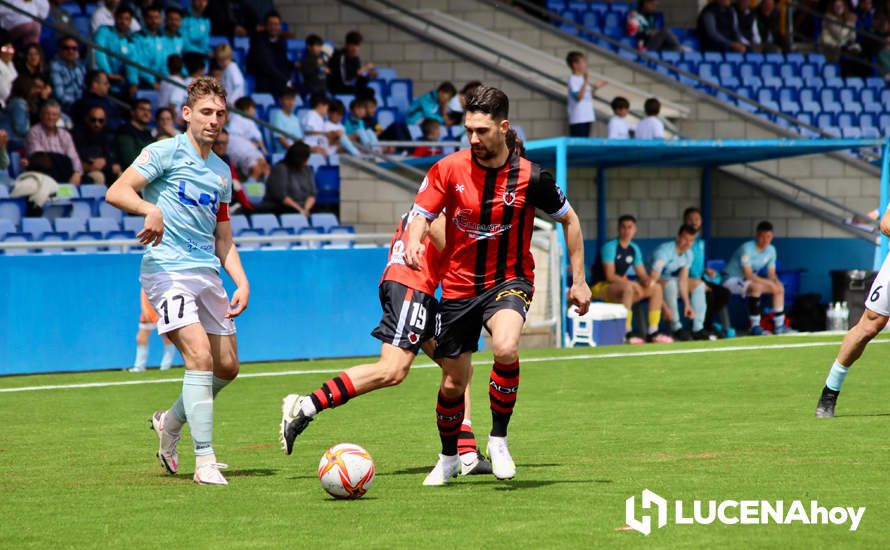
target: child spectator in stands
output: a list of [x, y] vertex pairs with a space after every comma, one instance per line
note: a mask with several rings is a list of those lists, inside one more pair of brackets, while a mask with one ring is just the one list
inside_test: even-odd
[[243, 208], [248, 213], [253, 212], [254, 208], [246, 194], [242, 185], [239, 180], [237, 171], [229, 158], [228, 153], [229, 136], [226, 130], [222, 129], [212, 147], [214, 153], [224, 162], [229, 166], [231, 173], [233, 185], [233, 192], [232, 196], [234, 204], [231, 206], [230, 213], [234, 213]]
[[[20, 49], [28, 45], [38, 43], [42, 28], [41, 24], [29, 17], [20, 13], [5, 5], [0, 5], [0, 27], [8, 32], [9, 39]], [[47, 0], [15, 0], [12, 5], [40, 18], [45, 18], [49, 12], [49, 6]]]
[[294, 87], [292, 81], [295, 65], [287, 56], [286, 40], [281, 34], [281, 21], [279, 13], [273, 10], [268, 13], [265, 18], [265, 30], [254, 37], [251, 41], [248, 57], [248, 71], [255, 76], [256, 92], [269, 93], [278, 96], [286, 87]]
[[739, 30], [737, 14], [731, 5], [732, 0], [711, 0], [700, 12], [697, 23], [697, 31], [703, 51], [734, 52], [744, 53], [747, 49], [743, 43]]
[[636, 139], [664, 139], [664, 126], [658, 115], [659, 115], [661, 105], [657, 98], [648, 98], [644, 104], [644, 109], [647, 116], [639, 121], [636, 127], [635, 134]]
[[245, 79], [239, 66], [233, 60], [233, 51], [227, 42], [218, 46], [214, 51], [214, 58], [222, 74], [220, 79], [226, 90], [229, 105], [233, 106], [235, 101], [247, 95]]
[[569, 124], [569, 134], [573, 137], [589, 137], [592, 124], [595, 119], [593, 100], [594, 93], [606, 85], [606, 81], [600, 80], [592, 84], [589, 81], [588, 65], [585, 54], [578, 51], [572, 51], [567, 54], [566, 62], [572, 73], [568, 79], [568, 85], [567, 108]]
[[11, 42], [7, 42], [0, 46], [0, 108], [5, 106], [11, 92], [13, 83], [16, 79], [18, 75], [17, 70], [13, 62], [13, 58], [15, 53], [15, 48]]
[[328, 57], [323, 50], [324, 43], [321, 37], [311, 33], [305, 40], [306, 48], [304, 54], [300, 61], [300, 71], [302, 79], [303, 94], [312, 94], [318, 92], [325, 92], [327, 76], [330, 70], [327, 65], [328, 61]]
[[[126, 58], [133, 57], [137, 52], [130, 26], [132, 19], [132, 10], [127, 6], [119, 6], [115, 13], [115, 21], [114, 26], [102, 26], [96, 31], [94, 39], [97, 44]], [[110, 56], [101, 51], [95, 50], [94, 55], [94, 63], [97, 69], [104, 71], [110, 81], [112, 90], [119, 95], [128, 94], [132, 97], [138, 84], [138, 70], [131, 65], [125, 63], [117, 57]]]
[[69, 132], [63, 128], [58, 127], [58, 122], [61, 115], [61, 107], [59, 103], [51, 99], [43, 104], [40, 111], [40, 123], [33, 126], [29, 129], [25, 143], [25, 151], [29, 157], [35, 153], [40, 152], [50, 153], [52, 160], [53, 168], [50, 174], [56, 181], [69, 182], [75, 185], [79, 185], [83, 171], [81, 162]]
[[67, 112], [73, 105], [83, 95], [85, 77], [87, 72], [87, 67], [80, 58], [78, 43], [73, 37], [65, 37], [60, 40], [57, 57], [50, 62], [50, 74], [55, 97]]
[[352, 140], [363, 145], [370, 147], [378, 144], [378, 139], [374, 130], [366, 128], [365, 123], [369, 103], [373, 100], [370, 98], [365, 98], [361, 99], [354, 99], [350, 104], [349, 112], [345, 118], [343, 123], [347, 136]]
[[683, 50], [678, 38], [670, 31], [659, 27], [656, 17], [658, 10], [658, 0], [640, 0], [637, 10], [628, 11], [627, 22], [627, 35], [634, 38], [640, 51], [679, 51]]
[[266, 182], [266, 192], [259, 209], [263, 211], [278, 214], [288, 213], [296, 211], [308, 217], [315, 203], [317, 192], [313, 169], [306, 164], [311, 153], [309, 145], [298, 141], [289, 148], [283, 160], [276, 164]]
[[447, 106], [457, 92], [452, 82], [444, 81], [437, 88], [413, 100], [408, 108], [406, 117], [408, 125], [414, 125], [419, 124], [426, 119], [432, 119], [437, 121], [441, 124], [445, 123], [444, 116], [447, 110]]
[[303, 139], [303, 132], [300, 123], [295, 113], [296, 99], [296, 91], [291, 88], [286, 88], [279, 98], [279, 102], [280, 108], [273, 111], [270, 118], [270, 124], [292, 135], [294, 138], [278, 133], [274, 134], [273, 147], [273, 151], [278, 152], [285, 151], [294, 143], [295, 139]]
[[776, 7], [775, 0], [761, 0], [757, 8], [757, 26], [764, 52], [779, 52], [788, 53], [790, 50], [790, 45], [781, 24], [781, 17], [779, 11]]
[[367, 83], [371, 79], [377, 77], [377, 72], [373, 63], [362, 64], [359, 56], [363, 40], [362, 35], [356, 31], [350, 31], [345, 38], [345, 46], [335, 51], [329, 62], [329, 73], [327, 79], [327, 87], [329, 92], [333, 94], [354, 94], [358, 96], [363, 96], [368, 93]]
[[[158, 103], [161, 107], [165, 107], [170, 109], [175, 113], [181, 113], [181, 107], [185, 102], [187, 98], [186, 88], [187, 84], [186, 79], [182, 77], [183, 65], [183, 60], [181, 56], [177, 54], [172, 54], [167, 59], [167, 68], [171, 82], [167, 80], [162, 81], [159, 88]], [[178, 120], [180, 115], [175, 118]]]
[[[262, 133], [258, 125], [252, 120], [236, 113], [230, 113], [229, 117], [229, 121], [226, 128], [230, 136], [240, 136], [247, 139], [264, 155], [268, 154], [263, 139]], [[257, 116], [256, 102], [250, 97], [246, 96], [238, 99], [235, 103], [235, 109], [253, 117]]]
[[155, 126], [153, 133], [155, 141], [159, 141], [163, 139], [174, 137], [180, 133], [175, 122], [176, 118], [172, 110], [168, 107], [161, 107], [156, 111], [155, 118]]
[[106, 126], [106, 113], [102, 107], [96, 106], [89, 110], [84, 120], [76, 122], [72, 135], [82, 165], [84, 176], [95, 184], [104, 184], [114, 181], [121, 172], [121, 167], [114, 157], [113, 148], [114, 135]]
[[242, 136], [229, 134], [229, 144], [228, 151], [232, 162], [238, 171], [244, 178], [248, 182], [264, 181], [268, 176], [270, 169], [264, 155], [254, 143], [248, 139]]
[[306, 112], [303, 118], [300, 122], [305, 136], [304, 141], [316, 151], [321, 152], [321, 150], [327, 151], [328, 143], [327, 135], [325, 129], [325, 121], [329, 109], [330, 101], [324, 93], [317, 92], [310, 97], [310, 111]]
[[121, 166], [126, 167], [132, 163], [144, 147], [154, 141], [152, 134], [148, 127], [152, 117], [151, 102], [145, 99], [139, 99], [134, 102], [130, 112], [130, 120], [126, 123], [121, 125], [116, 132], [113, 146], [114, 152], [114, 157]]
[[610, 104], [614, 114], [610, 119], [608, 126], [608, 139], [630, 139], [635, 129], [631, 122], [627, 120], [630, 106], [629, 101], [625, 98], [617, 95]]
[[[167, 75], [167, 59], [164, 48], [164, 39], [161, 27], [161, 9], [154, 4], [144, 9], [143, 14], [145, 23], [141, 31], [134, 35], [134, 42], [140, 64], [162, 75]], [[139, 71], [139, 78], [140, 86], [144, 86], [149, 88], [158, 89], [160, 85], [155, 76], [147, 72]]]
[[328, 140], [327, 154], [330, 155], [345, 152], [355, 156], [360, 156], [361, 152], [356, 147], [346, 134], [345, 128], [342, 122], [345, 115], [345, 106], [340, 100], [332, 100], [329, 106], [328, 113], [328, 119], [325, 123], [325, 130], [327, 134]]
[[192, 0], [190, 14], [183, 19], [180, 31], [183, 39], [183, 52], [188, 53], [197, 53], [206, 56], [210, 49], [209, 45], [210, 31], [210, 22], [208, 18], [203, 15], [209, 0]]
[[[441, 124], [437, 120], [428, 118], [421, 122], [420, 127], [423, 133], [422, 138], [423, 141], [434, 142], [440, 141]], [[421, 157], [434, 156], [442, 154], [442, 149], [426, 145], [422, 145], [415, 148], [411, 155], [415, 157]]]

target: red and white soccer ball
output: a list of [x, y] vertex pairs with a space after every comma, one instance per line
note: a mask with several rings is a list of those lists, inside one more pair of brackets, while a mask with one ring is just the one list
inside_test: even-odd
[[364, 495], [372, 484], [375, 474], [374, 462], [367, 450], [357, 445], [349, 443], [340, 443], [328, 449], [322, 457], [319, 466], [318, 473], [321, 485], [331, 496], [340, 499], [356, 499]]

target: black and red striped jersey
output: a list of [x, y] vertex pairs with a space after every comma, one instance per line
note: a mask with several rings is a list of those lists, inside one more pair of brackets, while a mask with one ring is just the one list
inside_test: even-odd
[[429, 237], [424, 238], [426, 247], [420, 271], [405, 266], [405, 241], [407, 228], [413, 215], [406, 213], [402, 217], [392, 239], [388, 255], [387, 264], [380, 282], [387, 281], [392, 281], [400, 283], [408, 287], [433, 296], [439, 283], [439, 277], [437, 272], [440, 262], [441, 253], [435, 246]]
[[488, 168], [478, 163], [468, 148], [444, 157], [429, 169], [415, 200], [414, 211], [432, 221], [444, 207], [448, 220], [446, 231], [446, 246], [442, 253], [443, 262], [439, 270], [442, 277], [443, 299], [455, 299], [475, 296], [505, 281], [519, 278], [534, 282], [534, 265], [530, 245], [536, 206], [554, 218], [561, 218], [570, 210], [570, 205], [550, 173], [542, 170], [536, 164], [513, 154], [501, 168]]

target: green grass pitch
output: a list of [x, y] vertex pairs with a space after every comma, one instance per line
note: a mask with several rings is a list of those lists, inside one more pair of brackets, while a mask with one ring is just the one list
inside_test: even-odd
[[[486, 477], [460, 478], [440, 489], [420, 485], [439, 449], [433, 410], [439, 374], [436, 368], [416, 368], [401, 386], [363, 396], [334, 411], [324, 411], [296, 442], [294, 456], [285, 457], [276, 442], [281, 398], [290, 391], [311, 392], [332, 374], [310, 373], [239, 378], [216, 401], [215, 446], [219, 459], [229, 464], [229, 487], [200, 487], [192, 484], [193, 458], [187, 427], [180, 445], [180, 475], [164, 476], [154, 457], [157, 442], [146, 421], [152, 411], [170, 405], [180, 388], [176, 382], [0, 393], [0, 546], [5, 548], [50, 547], [192, 548], [313, 547], [433, 548], [764, 547], [885, 547], [890, 531], [888, 436], [890, 429], [890, 377], [886, 371], [889, 338], [872, 345], [848, 377], [834, 420], [816, 420], [812, 414], [840, 337], [742, 338], [714, 343], [524, 351], [522, 382], [509, 440], [519, 473], [513, 482]], [[859, 531], [833, 525], [685, 526], [671, 524], [647, 536], [623, 530], [626, 499], [646, 488], [670, 499], [818, 500], [825, 506], [867, 506]], [[341, 441], [365, 446], [376, 460], [377, 476], [368, 494], [358, 501], [334, 501], [320, 488], [315, 472], [324, 449]], [[136, 373], [108, 372], [0, 378], [0, 389], [41, 385], [180, 379], [182, 371]], [[490, 423], [486, 389], [490, 357], [483, 353], [474, 358], [478, 375], [473, 382], [474, 424], [482, 446]], [[243, 365], [242, 374], [343, 369], [355, 359]], [[720, 347], [798, 346], [714, 352]], [[600, 358], [596, 355], [657, 352], [665, 354]], [[672, 351], [704, 348], [706, 352], [677, 354]]]

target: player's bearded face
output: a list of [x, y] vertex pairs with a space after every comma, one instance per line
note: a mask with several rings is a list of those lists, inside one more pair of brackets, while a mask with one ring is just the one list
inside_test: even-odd
[[216, 140], [227, 119], [227, 112], [226, 105], [223, 99], [217, 96], [206, 96], [197, 100], [193, 106], [183, 106], [183, 117], [189, 126], [189, 130], [196, 142], [206, 144], [213, 144]]
[[479, 160], [489, 160], [498, 155], [506, 146], [506, 130], [509, 126], [508, 121], [495, 121], [489, 114], [478, 112], [467, 112], [465, 119], [465, 127], [473, 155]]

